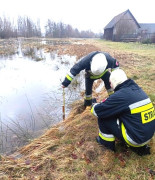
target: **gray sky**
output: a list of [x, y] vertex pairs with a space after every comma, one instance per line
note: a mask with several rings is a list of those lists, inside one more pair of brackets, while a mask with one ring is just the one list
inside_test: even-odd
[[80, 30], [87, 30], [91, 29], [94, 33], [103, 32], [104, 28], [109, 22], [113, 17], [129, 9], [133, 15], [139, 23], [155, 23], [155, 13], [154, 9], [155, 5], [155, 1], [153, 0], [141, 1], [143, 0], [1, 0], [0, 7], [0, 16], [6, 15], [5, 16], [11, 19], [17, 17], [18, 15], [22, 16], [26, 16], [30, 17], [34, 21], [39, 18], [43, 24], [47, 19], [50, 19], [57, 22], [62, 21], [63, 23], [72, 25], [73, 28], [77, 28]]

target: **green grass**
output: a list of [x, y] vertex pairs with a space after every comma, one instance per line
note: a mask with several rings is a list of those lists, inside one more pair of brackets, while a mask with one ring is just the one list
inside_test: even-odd
[[142, 56], [148, 57], [152, 59], [153, 57], [155, 60], [155, 44], [147, 44], [137, 43], [139, 42], [135, 43], [131, 42], [127, 43], [121, 42], [115, 42], [109, 41], [99, 40], [99, 42], [103, 44], [103, 46], [109, 47], [110, 48], [114, 50], [118, 50], [119, 51], [138, 54]]
[[127, 73], [128, 77], [134, 79], [144, 90], [147, 94], [152, 94], [155, 90], [154, 91], [155, 83], [155, 44], [151, 44], [133, 43], [115, 42], [102, 40], [98, 40], [96, 41], [92, 41], [94, 44], [101, 48], [101, 50], [107, 52], [112, 56], [117, 59], [120, 63], [120, 67], [124, 69]]

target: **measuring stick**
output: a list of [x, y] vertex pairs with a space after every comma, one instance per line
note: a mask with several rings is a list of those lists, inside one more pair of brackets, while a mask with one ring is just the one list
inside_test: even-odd
[[65, 88], [63, 88], [63, 104], [62, 108], [63, 116], [63, 120], [65, 120]]

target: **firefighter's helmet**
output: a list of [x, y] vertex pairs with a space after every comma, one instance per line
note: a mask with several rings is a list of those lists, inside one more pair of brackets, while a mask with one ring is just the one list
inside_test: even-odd
[[117, 69], [113, 71], [112, 72], [110, 76], [110, 82], [113, 89], [115, 89], [117, 85], [121, 84], [122, 83], [128, 79], [126, 73], [121, 69]]
[[91, 66], [91, 71], [94, 75], [98, 75], [102, 74], [105, 70], [107, 66], [108, 63], [107, 62], [106, 56], [102, 53], [100, 53], [96, 54], [92, 59]]

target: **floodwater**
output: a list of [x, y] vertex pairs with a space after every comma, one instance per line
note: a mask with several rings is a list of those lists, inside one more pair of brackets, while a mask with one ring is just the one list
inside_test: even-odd
[[[35, 55], [43, 60], [39, 61], [35, 61], [32, 59], [24, 56], [22, 52], [20, 46], [18, 52], [18, 53], [12, 56], [8, 57], [0, 57], [0, 124], [0, 153], [9, 152], [15, 150], [15, 148], [23, 145], [33, 138], [39, 135], [45, 130], [49, 128], [53, 125], [61, 121], [62, 121], [63, 90], [61, 86], [61, 82], [63, 81], [66, 74], [76, 61], [76, 57], [67, 55], [59, 56], [54, 53], [45, 53], [42, 49], [35, 51]], [[77, 76], [76, 82], [77, 80], [79, 82], [79, 86], [74, 87], [71, 85], [67, 88], [65, 88], [65, 109], [66, 117], [69, 112], [69, 109], [68, 105], [74, 101], [81, 98], [80, 93], [83, 87], [83, 84], [81, 76]]]

